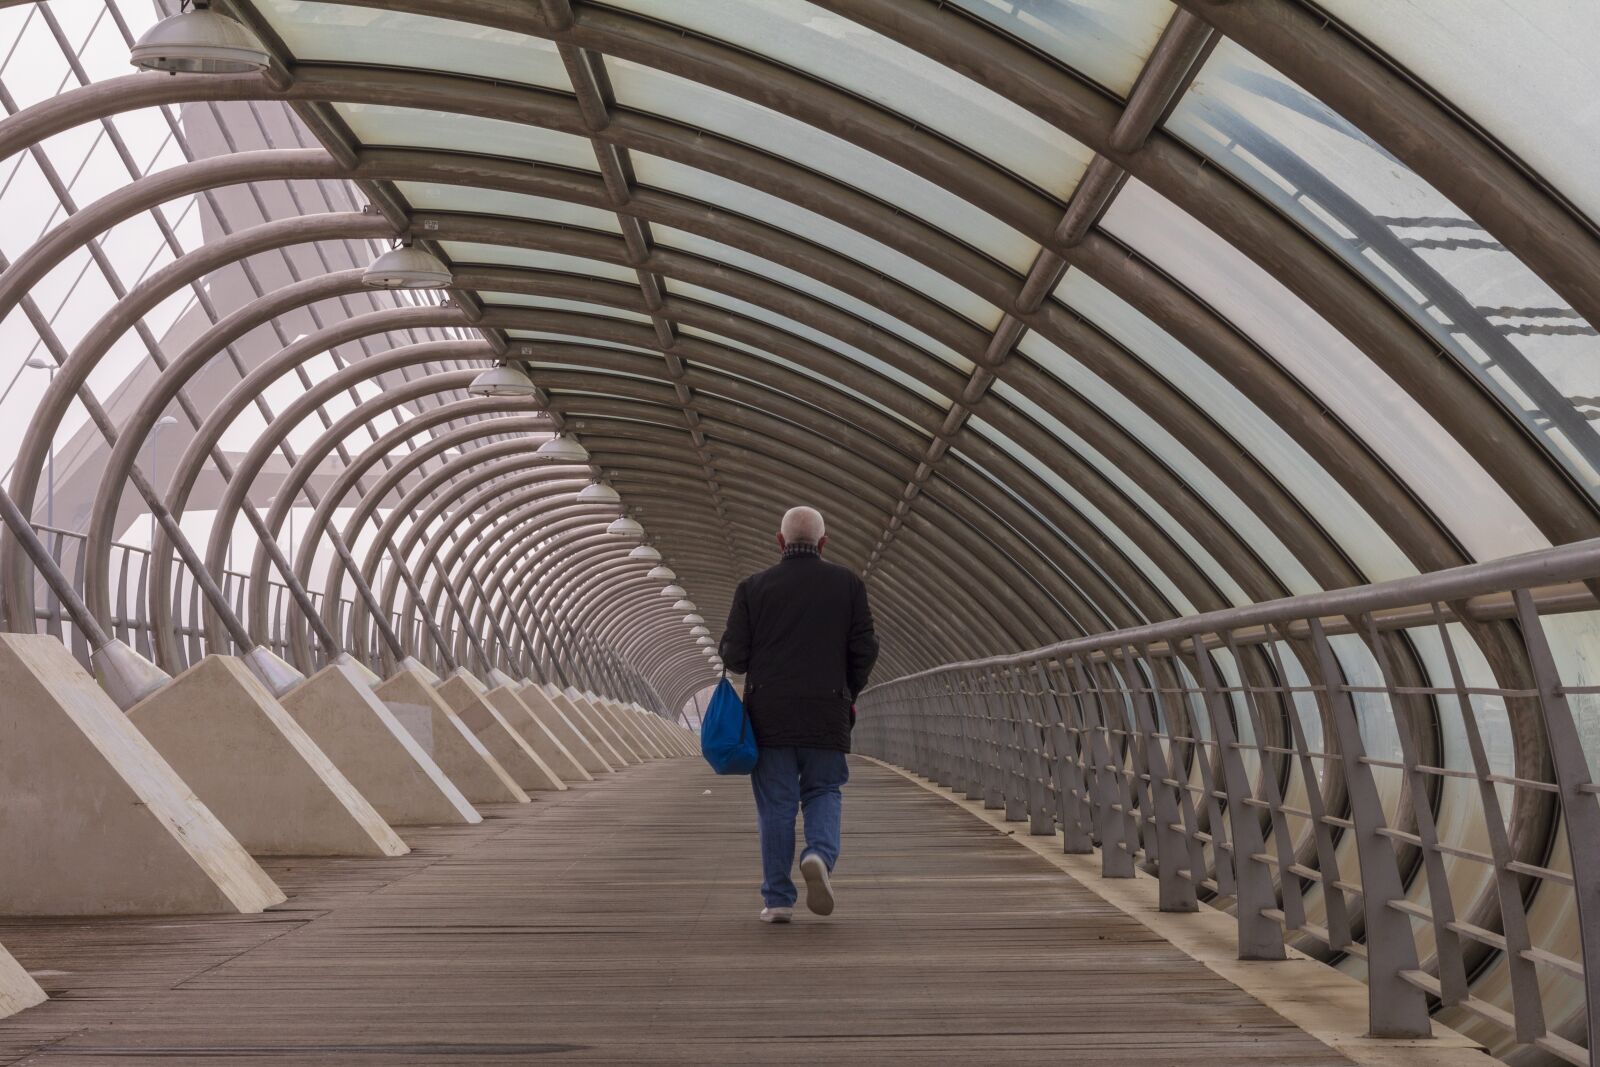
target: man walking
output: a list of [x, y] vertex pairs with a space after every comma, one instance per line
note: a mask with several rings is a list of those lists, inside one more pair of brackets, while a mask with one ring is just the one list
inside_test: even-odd
[[719, 652], [728, 670], [746, 675], [744, 702], [760, 752], [752, 777], [764, 869], [762, 922], [788, 923], [798, 894], [792, 878], [796, 809], [804, 810], [805, 847], [800, 862], [810, 911], [823, 916], [832, 913], [834, 902], [829, 876], [840, 850], [842, 788], [848, 777], [847, 763], [856, 697], [867, 682], [879, 650], [863, 581], [852, 571], [821, 559], [826, 540], [823, 516], [813, 507], [794, 507], [783, 515], [777, 542], [783, 554], [779, 564], [744, 579], [737, 588]]

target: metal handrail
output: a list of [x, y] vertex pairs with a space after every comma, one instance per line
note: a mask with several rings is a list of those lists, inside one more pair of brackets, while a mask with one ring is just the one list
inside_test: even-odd
[[[1066, 640], [1029, 650], [940, 665], [871, 686], [862, 695], [884, 686], [948, 672], [1022, 665], [1039, 659], [1075, 655], [1129, 645], [1159, 645], [1192, 640], [1195, 636], [1320, 619], [1331, 635], [1352, 616], [1373, 614], [1380, 630], [1418, 625], [1418, 616], [1403, 610], [1419, 604], [1466, 602], [1466, 610], [1450, 609], [1447, 621], [1475, 621], [1516, 616], [1506, 591], [1513, 588], [1538, 590], [1542, 614], [1589, 609], [1600, 605], [1600, 537], [1548, 549], [1373, 584], [1277, 599]], [[1472, 603], [1483, 596], [1487, 602]]]
[[1371, 1033], [1380, 1037], [1426, 1037], [1433, 1014], [1504, 1056], [1534, 1051], [1572, 1064], [1596, 1064], [1584, 1035], [1600, 1033], [1600, 857], [1600, 730], [1587, 739], [1572, 705], [1600, 708], [1600, 679], [1578, 674], [1600, 661], [1600, 643], [1578, 618], [1552, 632], [1557, 614], [1600, 610], [1600, 538], [1383, 583], [1292, 597], [1065, 640], [1039, 648], [942, 665], [871, 686], [861, 695], [856, 747], [977, 799], [1041, 835], [1059, 834], [1065, 852], [1098, 853], [1103, 877], [1156, 876], [1163, 911], [1194, 911], [1204, 902], [1236, 916], [1240, 959], [1283, 959], [1287, 944], [1361, 973], [1368, 983]]

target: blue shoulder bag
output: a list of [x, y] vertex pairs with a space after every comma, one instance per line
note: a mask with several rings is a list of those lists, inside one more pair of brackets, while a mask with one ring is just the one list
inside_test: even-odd
[[748, 716], [738, 695], [724, 674], [714, 692], [702, 720], [700, 736], [702, 755], [717, 774], [750, 774], [756, 766], [758, 751]]

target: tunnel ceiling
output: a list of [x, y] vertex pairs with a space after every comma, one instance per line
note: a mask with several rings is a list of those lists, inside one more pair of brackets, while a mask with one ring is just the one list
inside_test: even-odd
[[[1600, 533], [1600, 247], [1592, 136], [1581, 134], [1570, 94], [1600, 86], [1535, 3], [1475, 3], [1471, 19], [1436, 6], [1275, 0], [817, 0], [529, 0], [230, 0], [224, 7], [258, 32], [277, 58], [268, 75], [133, 75], [40, 119], [35, 135], [115, 109], [210, 100], [288, 99], [324, 148], [275, 153], [271, 177], [354, 177], [383, 214], [454, 267], [450, 304], [380, 313], [350, 329], [379, 332], [395, 317], [481, 332], [448, 354], [479, 365], [501, 354], [527, 367], [558, 427], [577, 436], [717, 632], [738, 578], [771, 562], [776, 519], [789, 504], [815, 503], [829, 519], [831, 557], [867, 574], [886, 647], [882, 676], [976, 654], [1540, 548]], [[705, 682], [706, 669], [673, 608], [617, 561], [627, 548], [551, 521], [479, 523], [485, 556], [561, 553], [515, 589], [609, 633], [678, 700]], [[482, 510], [507, 500], [520, 457], [462, 433], [457, 505]], [[189, 164], [210, 184], [248, 181], [259, 154]]]

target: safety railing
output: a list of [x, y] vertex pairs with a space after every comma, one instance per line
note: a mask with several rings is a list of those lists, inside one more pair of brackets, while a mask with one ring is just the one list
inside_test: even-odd
[[1588, 1046], [1600, 1004], [1600, 789], [1600, 539], [1527, 555], [1391, 582], [1270, 602], [1070, 640], [1032, 651], [943, 666], [875, 686], [863, 693], [856, 747], [976, 799], [1041, 835], [1059, 834], [1066, 853], [1098, 853], [1104, 878], [1156, 877], [1162, 911], [1225, 908], [1236, 917], [1240, 959], [1277, 959], [1290, 945], [1366, 979], [1374, 1036], [1425, 1036], [1433, 1015], [1518, 1062], [1594, 1063]]
[[[107, 631], [152, 660], [156, 653], [147, 592], [151, 553], [147, 548], [115, 542], [111, 546], [112, 615]], [[180, 670], [192, 665], [212, 651], [205, 623], [203, 593], [191, 574], [179, 564], [173, 570], [172, 607], [178, 662], [171, 665]], [[41, 580], [37, 585], [34, 609], [39, 631], [59, 638], [81, 663], [89, 667], [90, 643], [77, 629], [48, 584]], [[285, 659], [291, 654], [291, 627], [306, 628], [287, 585], [272, 579], [268, 587], [268, 633], [263, 644]], [[35, 524], [35, 528], [50, 554], [78, 591], [83, 589], [86, 535]], [[341, 596], [338, 632], [347, 648], [367, 649], [373, 670], [384, 669], [378, 651], [381, 647], [377, 624], [368, 616], [364, 642], [357, 643], [350, 622], [355, 616], [353, 600]], [[225, 569], [219, 585], [241, 618], [247, 615], [250, 575]], [[312, 600], [320, 610], [325, 594], [310, 590]], [[322, 650], [312, 643], [317, 667], [326, 659]], [[216, 650], [238, 654], [249, 650], [228, 648]], [[399, 615], [391, 613], [393, 624], [399, 625]]]

